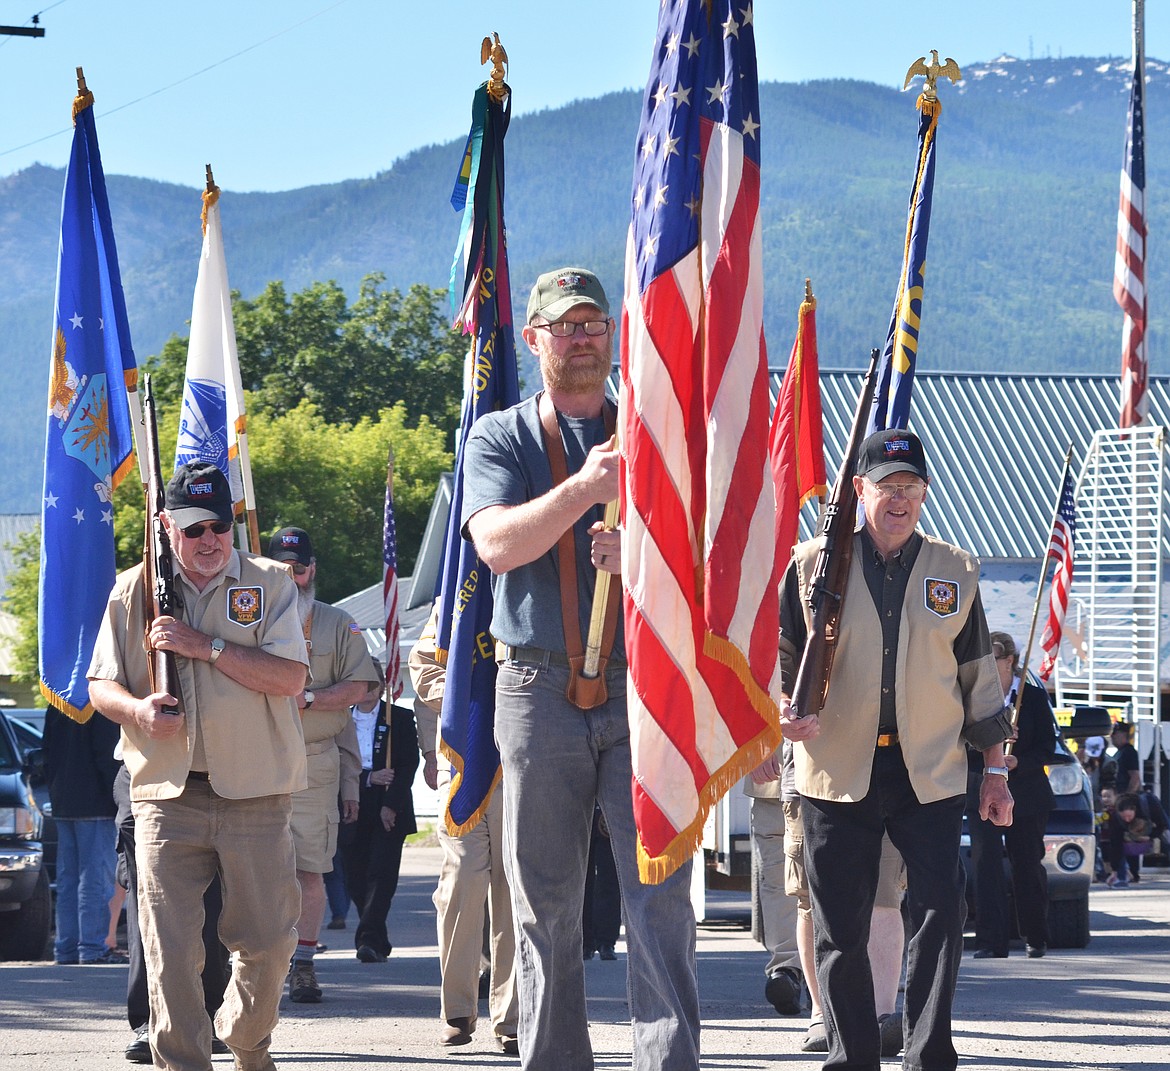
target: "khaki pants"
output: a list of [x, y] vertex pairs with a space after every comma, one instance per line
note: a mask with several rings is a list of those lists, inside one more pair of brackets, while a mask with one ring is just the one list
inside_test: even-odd
[[433, 901], [436, 908], [441, 974], [441, 1015], [444, 1020], [467, 1016], [475, 1023], [478, 1005], [478, 982], [483, 942], [485, 900], [489, 902], [491, 930], [491, 987], [489, 1003], [493, 1033], [498, 1036], [516, 1036], [518, 1017], [515, 971], [515, 941], [509, 888], [503, 868], [503, 787], [498, 784], [486, 813], [476, 827], [462, 837], [449, 837], [440, 822], [439, 838], [443, 851], [443, 862]]
[[288, 794], [231, 801], [216, 795], [206, 781], [189, 780], [182, 795], [172, 800], [134, 801], [140, 925], [147, 968], [151, 1021], [150, 1039], [159, 1067], [171, 1071], [210, 1071], [211, 1024], [204, 1007], [200, 973], [203, 963], [203, 893], [218, 871], [222, 879], [223, 905], [218, 936], [232, 954], [232, 974], [215, 1022], [217, 1035], [237, 1053], [243, 1067], [255, 1066], [268, 1048], [296, 936], [300, 902], [289, 824], [290, 800]]

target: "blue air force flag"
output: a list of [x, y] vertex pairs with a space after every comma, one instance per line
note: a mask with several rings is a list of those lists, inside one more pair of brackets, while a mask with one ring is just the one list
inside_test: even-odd
[[39, 650], [41, 690], [48, 701], [76, 720], [85, 722], [92, 715], [86, 676], [98, 627], [116, 574], [112, 492], [131, 467], [133, 435], [127, 393], [136, 390], [137, 376], [92, 109], [92, 96], [84, 89], [74, 103], [75, 129], [63, 196], [56, 299], [50, 367], [42, 525]]

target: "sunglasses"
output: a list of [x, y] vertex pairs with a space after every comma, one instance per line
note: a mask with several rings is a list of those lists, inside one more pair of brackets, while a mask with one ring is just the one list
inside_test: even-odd
[[183, 535], [190, 540], [200, 539], [209, 528], [214, 535], [221, 535], [226, 534], [232, 530], [233, 526], [231, 522], [220, 521], [196, 523], [181, 529]]
[[308, 571], [309, 567], [298, 562], [291, 563], [291, 568], [294, 575], [299, 576], [303, 575]]

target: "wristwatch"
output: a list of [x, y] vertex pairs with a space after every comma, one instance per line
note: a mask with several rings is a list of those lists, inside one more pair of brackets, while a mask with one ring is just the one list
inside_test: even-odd
[[312, 706], [315, 699], [315, 695], [313, 691], [306, 689], [304, 692], [304, 709], [308, 709]]
[[214, 665], [226, 647], [226, 641], [218, 637], [213, 637], [210, 643], [211, 653], [208, 660], [209, 664]]
[[1001, 767], [997, 766], [986, 766], [983, 771], [984, 776], [991, 775], [995, 775], [1008, 778], [1010, 771], [1006, 766]]

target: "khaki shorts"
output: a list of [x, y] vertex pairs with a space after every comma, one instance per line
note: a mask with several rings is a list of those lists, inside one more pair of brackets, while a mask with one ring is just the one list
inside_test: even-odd
[[[337, 844], [337, 833], [339, 818], [338, 803], [340, 762], [338, 748], [329, 740], [329, 748], [319, 753], [307, 755], [308, 787], [292, 795], [292, 811], [290, 825], [294, 844], [297, 870], [310, 873], [328, 873], [332, 871]], [[310, 751], [318, 745], [309, 745]]]
[[[785, 820], [785, 892], [797, 899], [798, 914], [811, 919], [811, 905], [803, 855], [803, 826], [800, 813], [800, 801], [783, 801]], [[883, 837], [875, 906], [899, 909], [907, 886], [905, 863], [887, 835]]]

